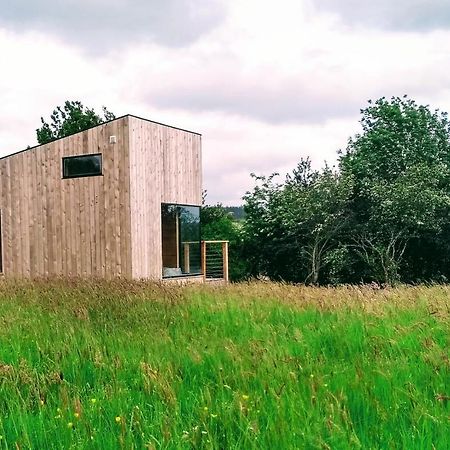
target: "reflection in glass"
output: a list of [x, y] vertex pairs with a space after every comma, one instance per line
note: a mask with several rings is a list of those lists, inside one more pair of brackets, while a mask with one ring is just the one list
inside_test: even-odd
[[162, 243], [163, 277], [194, 275], [201, 275], [201, 255], [200, 232], [200, 207], [196, 206], [184, 206], [172, 204], [162, 204]]
[[102, 154], [94, 154], [92, 155], [83, 155], [67, 157], [63, 157], [63, 178], [69, 178], [102, 175]]

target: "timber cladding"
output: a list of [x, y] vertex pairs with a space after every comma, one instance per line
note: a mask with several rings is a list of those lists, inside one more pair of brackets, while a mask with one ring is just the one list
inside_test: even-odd
[[[201, 205], [201, 135], [141, 119], [128, 115], [71, 136], [0, 159], [0, 199], [3, 272], [7, 276], [39, 277], [56, 275], [90, 277], [161, 278], [162, 269], [161, 218], [161, 202]], [[96, 154], [102, 154], [102, 175], [62, 179], [62, 157]], [[115, 142], [109, 136], [116, 136]]]

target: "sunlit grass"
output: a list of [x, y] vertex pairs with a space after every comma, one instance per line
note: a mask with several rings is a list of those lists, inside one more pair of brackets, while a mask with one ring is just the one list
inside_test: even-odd
[[353, 287], [331, 288], [310, 288], [268, 283], [241, 284], [224, 287], [202, 286], [181, 287], [140, 283], [58, 280], [34, 282], [0, 282], [0, 449], [102, 448], [142, 448], [287, 449], [291, 448], [432, 449], [450, 448], [450, 414], [449, 287], [403, 287], [386, 290]]

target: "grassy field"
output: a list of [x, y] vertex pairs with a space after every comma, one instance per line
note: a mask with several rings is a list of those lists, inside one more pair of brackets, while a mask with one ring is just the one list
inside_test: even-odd
[[182, 287], [123, 282], [54, 281], [48, 282], [0, 282], [0, 449], [144, 449], [211, 449], [450, 449], [450, 414], [449, 287], [418, 287], [381, 290], [353, 287], [331, 288], [309, 288], [267, 283], [232, 285], [225, 287]]

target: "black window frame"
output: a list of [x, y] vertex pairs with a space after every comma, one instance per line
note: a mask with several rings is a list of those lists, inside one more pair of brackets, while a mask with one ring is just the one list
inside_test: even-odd
[[[162, 217], [163, 208], [169, 206], [175, 207], [177, 211], [177, 215], [181, 214], [180, 213], [180, 208], [189, 208], [193, 207], [195, 208], [199, 208], [199, 219], [198, 234], [198, 238], [200, 257], [200, 265], [199, 272], [184, 273], [177, 275], [162, 275], [163, 279], [177, 278], [188, 277], [199, 277], [203, 276], [202, 270], [201, 257], [201, 241], [202, 243], [201, 235], [202, 237], [201, 228], [201, 215], [202, 205], [188, 204], [161, 202], [161, 221]], [[180, 239], [178, 243], [178, 249], [177, 247], [178, 254], [181, 258], [181, 252], [182, 244]]]
[[[88, 177], [103, 176], [103, 162], [102, 153], [94, 153], [90, 154], [83, 154], [75, 155], [64, 157], [62, 159], [62, 179], [81, 178]], [[65, 161], [68, 160], [78, 158], [89, 157], [93, 157], [97, 155], [100, 159], [100, 171], [99, 173], [95, 173], [75, 175], [66, 175], [65, 172]]]
[[0, 210], [0, 274], [2, 274], [4, 273], [3, 254], [3, 223], [2, 218], [3, 220], [2, 214], [2, 210]]

